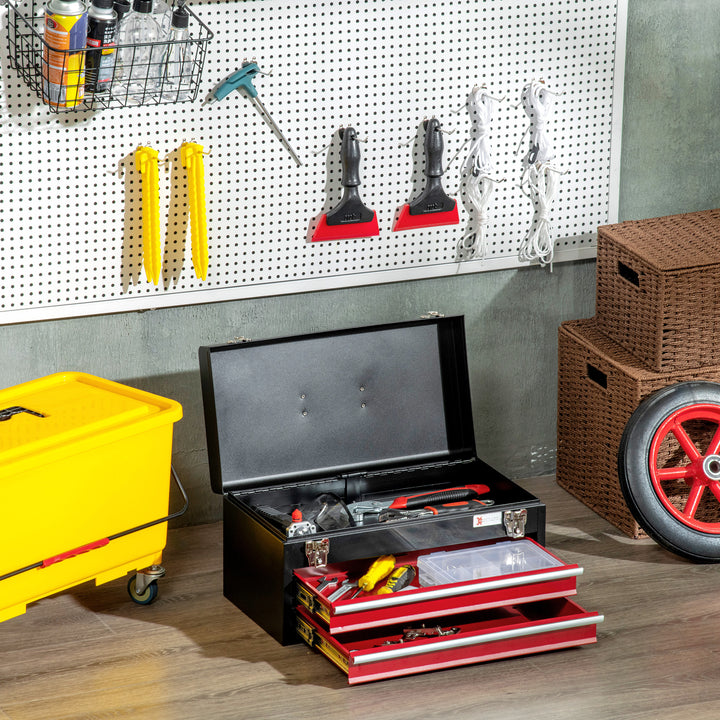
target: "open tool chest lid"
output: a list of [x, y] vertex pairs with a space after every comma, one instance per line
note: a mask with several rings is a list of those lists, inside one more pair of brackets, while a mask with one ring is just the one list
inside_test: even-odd
[[214, 492], [224, 493], [356, 473], [397, 469], [470, 459], [476, 456], [465, 344], [463, 317], [433, 317], [423, 320], [200, 348], [199, 355], [211, 481]]

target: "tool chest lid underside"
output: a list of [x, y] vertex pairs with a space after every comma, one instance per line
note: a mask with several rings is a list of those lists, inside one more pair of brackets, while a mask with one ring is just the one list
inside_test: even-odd
[[83, 445], [99, 444], [108, 438], [134, 432], [151, 424], [165, 424], [180, 419], [182, 412], [181, 406], [176, 402], [108, 380], [83, 373], [68, 372], [54, 374], [0, 391], [0, 474], [16, 470], [19, 462], [34, 462], [56, 449], [66, 452]]
[[463, 317], [439, 318], [261, 341], [200, 348], [200, 364], [211, 479], [214, 491], [220, 493], [350, 474], [471, 458], [475, 453]]

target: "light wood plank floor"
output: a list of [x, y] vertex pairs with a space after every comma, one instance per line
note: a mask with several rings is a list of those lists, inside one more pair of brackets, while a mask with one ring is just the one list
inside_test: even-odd
[[522, 717], [537, 720], [699, 720], [720, 718], [720, 566], [694, 565], [666, 553], [649, 540], [631, 541], [559, 488], [550, 477], [522, 482], [548, 505], [548, 547], [586, 569], [579, 581], [579, 604], [605, 614], [597, 645], [395, 679], [351, 688], [338, 670], [304, 645], [281, 647], [222, 597], [221, 526], [216, 524], [171, 530], [164, 561], [168, 574], [160, 583], [160, 598], [149, 608], [130, 603], [122, 580], [96, 588], [91, 583], [32, 605], [25, 615], [0, 624], [0, 719], [5, 720], [97, 720], [124, 718], [156, 720], [332, 719], [423, 720], [444, 718], [498, 720]]

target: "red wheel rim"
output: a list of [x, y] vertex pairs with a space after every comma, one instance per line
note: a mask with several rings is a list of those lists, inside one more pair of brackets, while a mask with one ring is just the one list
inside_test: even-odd
[[[686, 526], [707, 534], [720, 534], [720, 521], [709, 522], [697, 517], [701, 502], [713, 499], [720, 507], [720, 407], [712, 404], [700, 403], [682, 408], [669, 415], [662, 423], [654, 434], [650, 448], [649, 465], [650, 476], [654, 492], [668, 512]], [[690, 435], [686, 424], [693, 421], [702, 421], [716, 426], [704, 453]], [[679, 447], [678, 457], [673, 457], [672, 467], [659, 467], [661, 447], [666, 438], [674, 439]], [[681, 480], [689, 490], [681, 503], [671, 501], [669, 487], [676, 486]]]

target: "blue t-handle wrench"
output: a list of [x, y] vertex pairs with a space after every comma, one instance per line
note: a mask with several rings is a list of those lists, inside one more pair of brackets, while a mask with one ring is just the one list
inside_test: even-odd
[[235, 90], [244, 94], [252, 103], [263, 119], [290, 153], [297, 165], [303, 165], [295, 152], [258, 97], [258, 93], [253, 83], [255, 76], [263, 73], [255, 62], [244, 61], [240, 68], [222, 81], [213, 89], [208, 102], [220, 101]]

